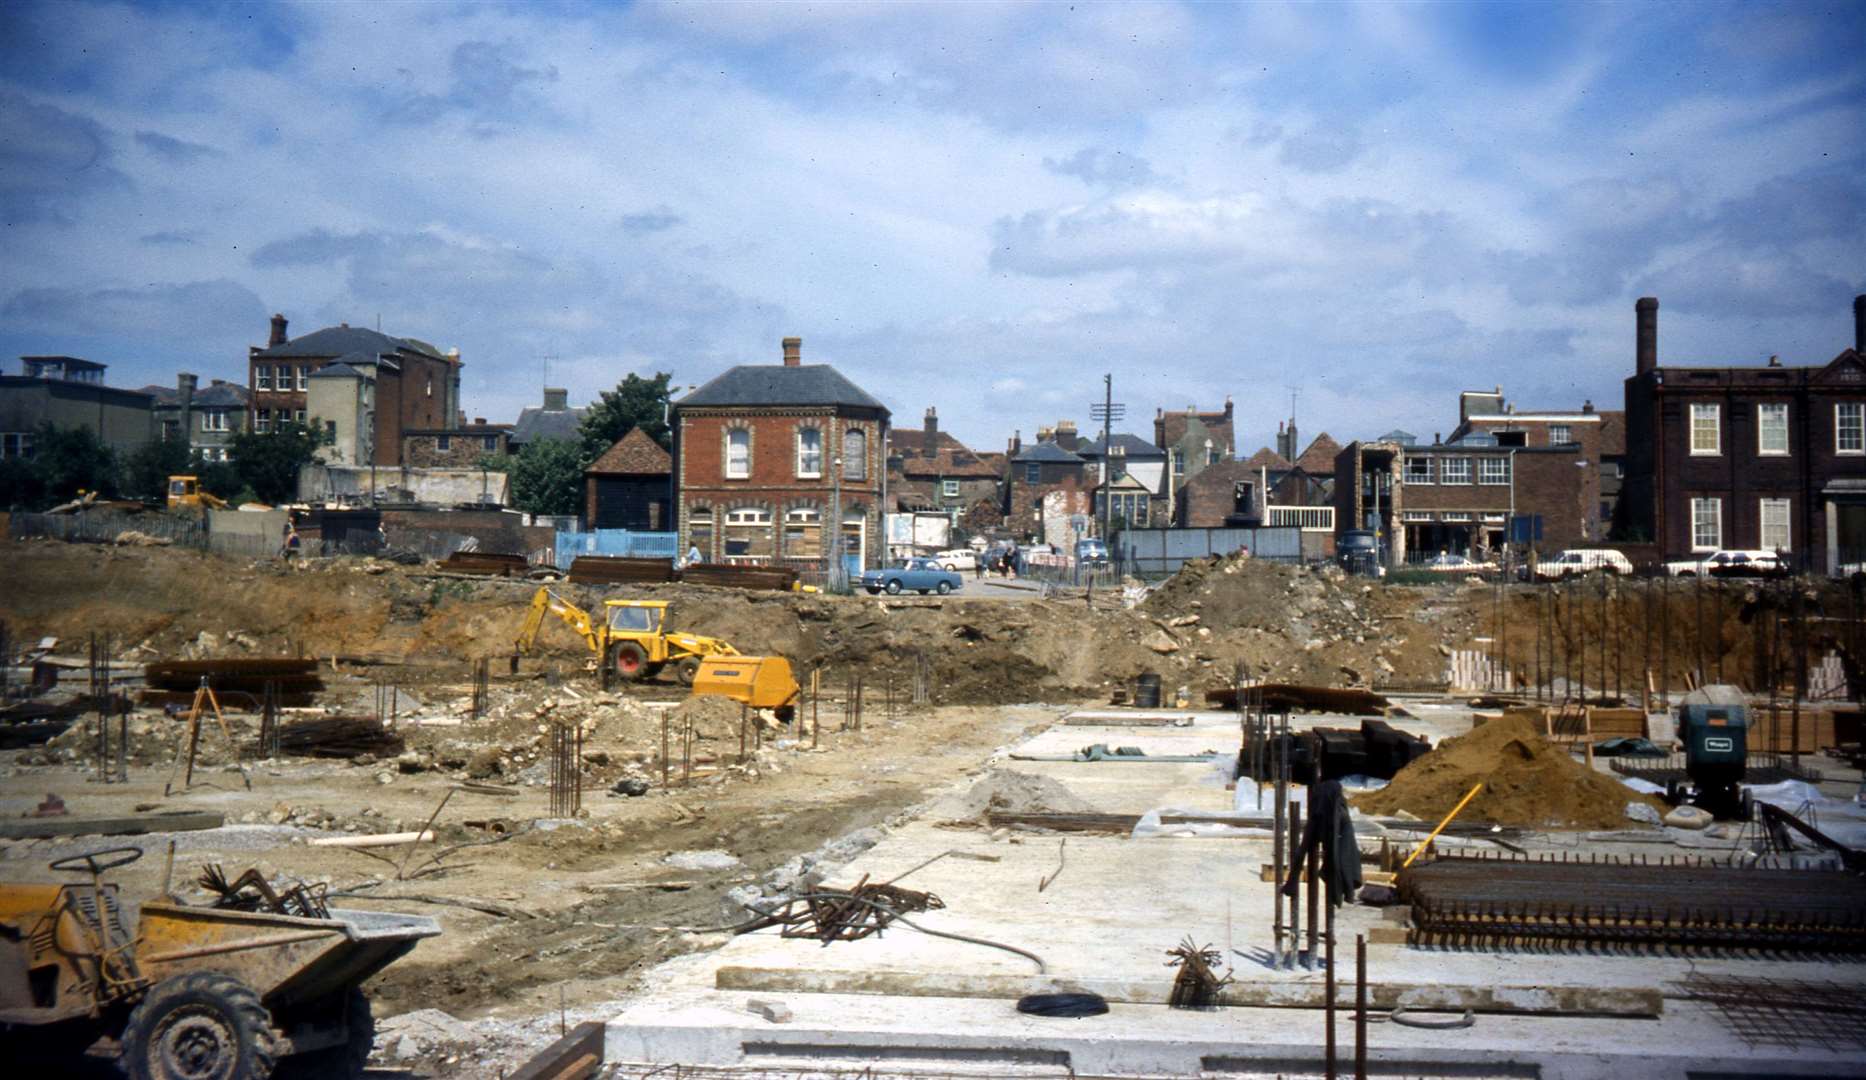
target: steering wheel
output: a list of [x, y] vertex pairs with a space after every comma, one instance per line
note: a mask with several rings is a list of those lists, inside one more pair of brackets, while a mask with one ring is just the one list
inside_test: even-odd
[[[99, 850], [94, 852], [54, 860], [47, 865], [54, 871], [87, 871], [97, 876], [103, 871], [135, 862], [145, 853], [140, 847], [126, 846]], [[117, 856], [114, 858], [104, 858], [108, 856]]]

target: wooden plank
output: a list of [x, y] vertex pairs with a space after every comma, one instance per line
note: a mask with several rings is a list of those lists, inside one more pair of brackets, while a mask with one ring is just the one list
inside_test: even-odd
[[0, 839], [27, 839], [93, 835], [139, 835], [155, 833], [205, 830], [221, 827], [226, 820], [223, 813], [209, 811], [179, 811], [167, 813], [126, 816], [20, 818], [0, 821]]
[[357, 836], [349, 836], [318, 838], [309, 841], [309, 846], [348, 848], [353, 849], [392, 846], [417, 842], [432, 842], [436, 835], [431, 831], [416, 832], [408, 831], [394, 833]]
[[600, 1021], [590, 1021], [578, 1025], [507, 1076], [507, 1080], [582, 1080], [595, 1075], [604, 1062], [606, 1025]]
[[[1164, 1005], [1170, 986], [1169, 978], [1083, 978], [867, 968], [837, 971], [816, 967], [763, 967], [727, 965], [716, 970], [715, 987], [721, 990], [773, 993], [828, 993], [899, 996], [1015, 999], [1036, 992], [1094, 992], [1112, 1003]], [[1367, 987], [1369, 1007], [1387, 1010], [1400, 1005], [1423, 1010], [1459, 1010], [1516, 1015], [1655, 1017], [1663, 1014], [1664, 995], [1659, 987], [1575, 986], [1370, 982]], [[1228, 984], [1219, 991], [1217, 1005], [1237, 1007], [1319, 1009], [1326, 1004], [1324, 985], [1318, 982], [1255, 979]]]

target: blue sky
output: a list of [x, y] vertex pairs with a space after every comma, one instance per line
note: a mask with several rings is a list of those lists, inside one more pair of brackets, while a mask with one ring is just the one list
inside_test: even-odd
[[1237, 402], [1243, 454], [1269, 441], [1295, 390], [1302, 430], [1350, 437], [1450, 430], [1459, 389], [1497, 385], [1525, 408], [1617, 407], [1633, 354], [1633, 299], [1659, 295], [1662, 363], [1824, 362], [1852, 342], [1851, 297], [1866, 290], [1866, 4], [1663, 4], [240, 4], [4, 3], [0, 8], [0, 355], [66, 351], [108, 363], [117, 384], [171, 383], [178, 368], [236, 380], [275, 310], [299, 333], [344, 320], [462, 350], [468, 412], [507, 421], [549, 381], [583, 401], [633, 370], [697, 384], [732, 364], [777, 362], [781, 336], [803, 336], [806, 361], [832, 362], [916, 427], [931, 404], [948, 430], [983, 450], [1063, 417], [1082, 423], [1110, 369], [1134, 431], [1149, 436], [1154, 409]]

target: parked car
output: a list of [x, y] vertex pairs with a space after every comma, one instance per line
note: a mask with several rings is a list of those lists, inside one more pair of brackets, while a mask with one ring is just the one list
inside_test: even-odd
[[1110, 563], [1110, 556], [1106, 543], [1099, 539], [1090, 538], [1077, 541], [1075, 555], [1078, 565], [1082, 567], [1107, 567]]
[[1621, 552], [1611, 549], [1568, 549], [1550, 559], [1542, 560], [1536, 565], [1535, 577], [1540, 580], [1555, 580], [1596, 572], [1631, 575], [1634, 571], [1632, 564]]
[[862, 574], [862, 586], [871, 594], [887, 593], [898, 594], [907, 589], [923, 594], [934, 592], [944, 595], [963, 587], [963, 579], [955, 572], [947, 570], [934, 558], [916, 557], [905, 560], [895, 567], [867, 571]]
[[1365, 576], [1384, 576], [1385, 572], [1380, 546], [1372, 530], [1349, 530], [1341, 533], [1336, 546], [1336, 559], [1340, 566], [1349, 573]]
[[1781, 573], [1786, 569], [1776, 553], [1763, 550], [1722, 550], [1703, 557], [1665, 563], [1666, 574], [1677, 576], [1753, 577], [1769, 576]]
[[932, 557], [944, 570], [956, 572], [970, 572], [978, 566], [978, 553], [970, 548], [963, 548], [938, 552]]
[[1451, 575], [1460, 574], [1478, 574], [1495, 572], [1498, 568], [1496, 562], [1480, 562], [1464, 555], [1452, 553], [1441, 553], [1419, 564], [1415, 569]]

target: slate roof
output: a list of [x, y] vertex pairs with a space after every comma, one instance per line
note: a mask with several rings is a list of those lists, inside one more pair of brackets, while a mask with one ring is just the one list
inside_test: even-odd
[[[1129, 459], [1140, 457], [1152, 457], [1163, 458], [1167, 455], [1164, 450], [1135, 435], [1124, 433], [1116, 433], [1111, 436], [1109, 441], [1116, 447], [1120, 448]], [[1086, 459], [1100, 459], [1103, 455], [1101, 440], [1097, 439], [1084, 444], [1077, 454]]]
[[397, 338], [363, 327], [338, 326], [320, 329], [258, 352], [255, 357], [263, 359], [292, 358], [321, 358], [340, 357], [351, 352], [372, 356], [403, 350], [445, 360], [431, 345], [413, 338]]
[[1295, 466], [1313, 474], [1333, 474], [1335, 469], [1335, 460], [1343, 448], [1325, 432], [1317, 436], [1295, 461]]
[[670, 454], [637, 426], [618, 440], [584, 471], [588, 474], [611, 475], [669, 475], [672, 471], [672, 459]]
[[339, 377], [358, 378], [369, 378], [366, 374], [351, 364], [348, 360], [357, 358], [353, 354], [343, 360], [339, 360], [328, 364], [311, 373], [307, 378], [335, 378]]
[[527, 444], [538, 441], [571, 441], [580, 438], [580, 426], [590, 406], [574, 406], [559, 410], [548, 410], [541, 407], [529, 407], [522, 409], [511, 430], [510, 441], [516, 444]]
[[908, 476], [935, 477], [959, 479], [966, 478], [995, 478], [1000, 474], [997, 468], [961, 446], [957, 451], [944, 449], [932, 455], [911, 453], [901, 454], [901, 475]]
[[740, 365], [729, 369], [675, 403], [676, 408], [700, 406], [849, 406], [874, 409], [888, 414], [886, 406], [854, 384], [831, 365]]
[[1037, 462], [1083, 464], [1085, 460], [1076, 454], [1064, 450], [1051, 441], [1025, 445], [1010, 459], [1014, 462], [1021, 463]]
[[1158, 418], [1159, 436], [1165, 446], [1174, 445], [1183, 439], [1192, 420], [1197, 420], [1206, 428], [1215, 442], [1234, 443], [1233, 421], [1223, 411], [1211, 412], [1192, 412], [1178, 411], [1165, 413]]
[[1252, 469], [1287, 470], [1292, 468], [1292, 464], [1280, 454], [1267, 447], [1263, 447], [1242, 463]]

